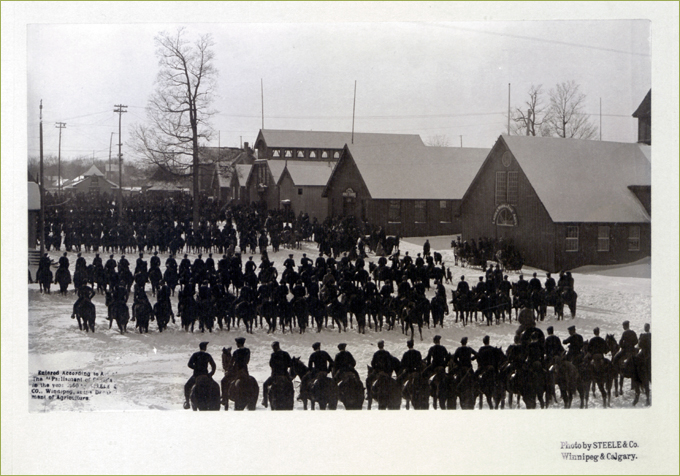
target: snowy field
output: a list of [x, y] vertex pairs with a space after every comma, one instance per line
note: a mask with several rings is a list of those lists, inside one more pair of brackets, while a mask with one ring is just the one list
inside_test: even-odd
[[[30, 411], [183, 410], [183, 386], [192, 373], [186, 363], [201, 341], [209, 341], [208, 351], [217, 363], [216, 381], [222, 378], [221, 353], [223, 347], [235, 347], [235, 337], [244, 336], [251, 351], [250, 372], [261, 385], [269, 375], [268, 363], [273, 341], [278, 340], [283, 350], [307, 363], [314, 342], [320, 341], [323, 349], [333, 356], [337, 353], [337, 343], [345, 342], [357, 361], [357, 369], [363, 380], [379, 339], [385, 340], [385, 348], [400, 359], [406, 348], [406, 338], [400, 330], [377, 332], [368, 328], [364, 336], [351, 329], [342, 333], [330, 328], [318, 333], [310, 329], [304, 334], [267, 334], [262, 328], [255, 328], [253, 335], [246, 335], [243, 328], [207, 333], [188, 333], [171, 323], [167, 332], [159, 335], [155, 321], [151, 323], [149, 334], [141, 335], [134, 330], [134, 323], [129, 324], [129, 333], [121, 336], [115, 326], [109, 330], [103, 296], [98, 295], [93, 299], [97, 312], [97, 325], [95, 335], [79, 331], [76, 320], [70, 318], [75, 297], [72, 290], [67, 297], [58, 295], [53, 285], [51, 295], [42, 295], [37, 284], [29, 284], [29, 371], [27, 391]], [[631, 328], [639, 334], [647, 321], [651, 324], [651, 294], [650, 259], [626, 266], [608, 267], [586, 267], [572, 272], [578, 297], [577, 318], [555, 321], [551, 307], [546, 320], [537, 324], [543, 330], [552, 325], [561, 340], [568, 336], [567, 327], [574, 324], [584, 339], [591, 339], [593, 327], [600, 327], [602, 336], [613, 332], [619, 339], [623, 320], [630, 320]], [[457, 348], [462, 337], [468, 336], [470, 346], [478, 350], [485, 335], [490, 335], [492, 345], [506, 347], [511, 344], [517, 322], [488, 326], [480, 321], [464, 327], [454, 321], [452, 312], [445, 320], [444, 328], [424, 328], [422, 342], [416, 337], [415, 347], [425, 356], [435, 334], [442, 335], [442, 343], [451, 353]], [[79, 371], [99, 374], [100, 394], [92, 394], [88, 400], [55, 400], [30, 398], [38, 371]], [[462, 274], [473, 284], [482, 274], [481, 269], [453, 267], [453, 255], [448, 246], [452, 237], [430, 237], [432, 249], [440, 251], [452, 272], [454, 285]], [[314, 259], [318, 254], [315, 243], [303, 243], [302, 250], [283, 250], [269, 256], [281, 273], [284, 260], [291, 251], [298, 265], [303, 252]], [[408, 251], [413, 257], [422, 250], [424, 238], [402, 239], [401, 252]], [[612, 407], [632, 407], [633, 392], [627, 379], [624, 397], [612, 398]], [[535, 270], [543, 283], [546, 273], [526, 267], [523, 271], [527, 279]], [[599, 394], [590, 400], [589, 408], [600, 408], [602, 404]], [[69, 253], [72, 272], [76, 253]], [[83, 253], [89, 264], [95, 254]], [[50, 257], [55, 261], [61, 253], [51, 252]], [[295, 410], [302, 410], [302, 403], [295, 401]], [[516, 281], [519, 275], [512, 273], [509, 280]], [[173, 297], [173, 308], [176, 314], [177, 298]], [[130, 253], [133, 267], [136, 254]], [[561, 401], [551, 409], [561, 409]], [[257, 411], [267, 411], [258, 403]], [[446, 283], [448, 297], [452, 286]], [[643, 407], [644, 395], [638, 407]], [[371, 254], [368, 261], [376, 260]], [[427, 295], [432, 298], [433, 288]], [[152, 304], [156, 301], [149, 293]], [[299, 382], [296, 378], [296, 395]]]

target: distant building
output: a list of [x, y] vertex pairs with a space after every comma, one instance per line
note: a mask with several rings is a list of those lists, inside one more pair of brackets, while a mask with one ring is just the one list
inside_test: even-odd
[[632, 115], [634, 117], [638, 119], [638, 142], [651, 145], [651, 88], [642, 101], [637, 109]]
[[642, 144], [525, 136], [502, 135], [498, 139], [465, 194], [462, 205], [463, 241], [482, 237], [512, 240], [523, 256], [527, 265], [552, 272], [588, 265], [609, 265], [633, 262], [651, 254], [651, 147]]
[[460, 232], [462, 226], [460, 208], [463, 196], [490, 149], [439, 147], [427, 147], [422, 142], [409, 145], [397, 142], [371, 145], [346, 145], [322, 195], [328, 198], [329, 214], [333, 216], [354, 216], [375, 225], [381, 225], [387, 234], [406, 236], [448, 235]]
[[93, 164], [86, 172], [70, 181], [66, 182], [62, 187], [63, 192], [87, 193], [91, 193], [104, 194], [102, 193], [112, 194], [118, 191], [118, 185], [106, 179], [103, 173]]
[[311, 220], [316, 219], [321, 223], [328, 215], [328, 199], [322, 196], [325, 187], [335, 166], [335, 161], [324, 162], [296, 161], [286, 161], [285, 166], [277, 183], [279, 191], [279, 200], [280, 204], [286, 203], [290, 205], [290, 209], [296, 216], [302, 212], [308, 214]]
[[28, 246], [29, 250], [35, 249], [38, 243], [38, 224], [41, 205], [40, 188], [39, 186], [29, 172], [28, 176]]

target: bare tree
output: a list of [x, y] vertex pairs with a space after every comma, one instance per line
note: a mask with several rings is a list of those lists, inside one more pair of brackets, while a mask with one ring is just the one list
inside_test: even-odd
[[511, 117], [514, 124], [513, 131], [515, 135], [525, 135], [536, 136], [538, 131], [539, 135], [546, 135], [544, 127], [547, 123], [549, 106], [544, 106], [542, 85], [535, 86], [533, 84], [528, 91], [528, 97], [525, 101], [523, 107], [516, 108]]
[[591, 123], [589, 117], [584, 111], [586, 95], [579, 91], [579, 86], [574, 80], [565, 82], [559, 84], [549, 92], [550, 104], [546, 126], [549, 135], [565, 138], [588, 139], [593, 139], [597, 133], [597, 127]]
[[426, 145], [433, 147], [450, 147], [450, 141], [448, 135], [435, 135], [429, 137], [426, 141]]
[[149, 100], [146, 109], [148, 125], [136, 125], [133, 131], [134, 149], [150, 162], [179, 174], [193, 175], [193, 196], [194, 200], [193, 219], [194, 228], [198, 227], [200, 215], [199, 204], [199, 140], [209, 140], [211, 131], [208, 120], [216, 112], [210, 108], [216, 86], [217, 71], [214, 65], [213, 41], [211, 35], [203, 35], [193, 42], [188, 39], [184, 28], [179, 28], [175, 33], [161, 32], [155, 39], [159, 68], [154, 91]]

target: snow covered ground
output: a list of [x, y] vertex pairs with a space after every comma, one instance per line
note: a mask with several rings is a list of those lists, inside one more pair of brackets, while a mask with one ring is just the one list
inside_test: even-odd
[[[72, 291], [66, 298], [55, 293], [42, 295], [37, 284], [29, 284], [29, 370], [27, 392], [30, 411], [182, 410], [184, 384], [192, 373], [186, 363], [201, 341], [209, 341], [208, 349], [218, 365], [216, 380], [223, 376], [220, 355], [223, 347], [235, 347], [234, 338], [245, 335], [251, 353], [250, 372], [260, 384], [269, 376], [268, 362], [273, 341], [278, 340], [284, 350], [306, 362], [317, 340], [333, 357], [337, 351], [337, 343], [345, 342], [357, 361], [357, 368], [363, 380], [379, 339], [385, 340], [385, 348], [400, 358], [406, 348], [406, 338], [399, 330], [378, 332], [368, 329], [364, 336], [352, 330], [338, 334], [337, 329], [323, 329], [321, 334], [309, 329], [306, 334], [269, 334], [257, 327], [252, 335], [246, 335], [243, 329], [205, 333], [185, 333], [176, 323], [160, 335], [154, 321], [149, 334], [139, 335], [131, 322], [129, 334], [121, 335], [115, 327], [109, 330], [103, 296], [94, 297], [97, 313], [97, 327], [94, 335], [79, 331], [76, 321], [70, 318], [75, 297]], [[626, 266], [608, 267], [587, 267], [573, 272], [578, 299], [577, 318], [556, 321], [550, 311], [547, 319], [537, 326], [544, 330], [552, 324], [557, 335], [564, 339], [568, 334], [567, 327], [574, 324], [585, 340], [591, 338], [593, 327], [600, 327], [602, 336], [613, 332], [619, 339], [623, 320], [630, 320], [632, 329], [639, 333], [647, 321], [651, 324], [651, 292], [650, 259]], [[445, 318], [444, 329], [423, 329], [423, 341], [416, 339], [415, 347], [425, 356], [435, 334], [442, 335], [442, 344], [453, 353], [463, 336], [469, 336], [469, 346], [479, 348], [485, 335], [490, 335], [492, 345], [508, 347], [518, 324], [503, 323], [489, 327], [481, 322], [466, 326], [454, 323], [451, 315]], [[88, 378], [82, 375], [64, 376], [64, 371], [90, 372], [90, 382], [65, 381], [63, 389], [93, 391], [88, 400], [31, 399], [38, 372], [57, 371], [65, 378]], [[457, 283], [461, 274], [474, 283], [482, 273], [480, 269], [454, 267], [452, 251], [448, 247], [452, 237], [434, 237], [429, 239], [433, 249], [441, 252]], [[314, 243], [304, 243], [301, 250], [282, 250], [270, 256], [280, 272], [285, 258], [291, 251], [298, 265], [303, 252], [314, 259], [318, 254]], [[424, 238], [402, 240], [401, 252], [409, 251], [412, 256], [421, 251]], [[612, 399], [612, 407], [632, 407], [632, 394], [627, 380], [625, 396]], [[544, 282], [545, 272], [525, 267], [525, 278], [535, 271]], [[591, 408], [602, 407], [599, 395], [589, 403]], [[83, 253], [90, 264], [94, 253]], [[51, 258], [57, 260], [59, 253], [51, 252]], [[302, 409], [302, 403], [296, 402], [296, 410]], [[512, 274], [509, 280], [516, 281], [518, 275]], [[173, 306], [176, 313], [177, 301], [173, 297]], [[258, 411], [266, 410], [258, 404]], [[78, 387], [67, 387], [77, 382]]]

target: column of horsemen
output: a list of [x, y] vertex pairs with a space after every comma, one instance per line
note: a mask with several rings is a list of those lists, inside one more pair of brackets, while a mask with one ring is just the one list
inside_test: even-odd
[[[630, 338], [610, 339], [605, 352], [598, 335], [591, 339], [591, 353], [575, 331], [563, 341], [570, 346], [563, 356], [561, 347], [551, 347], [551, 328], [547, 339], [535, 325], [535, 318], [543, 320], [547, 305], [569, 304], [568, 295], [574, 295], [571, 273], [562, 273], [556, 283], [549, 273], [543, 285], [537, 277], [510, 283], [499, 267], [489, 266], [473, 287], [462, 276], [448, 303], [443, 283], [451, 280], [451, 274], [435, 251], [431, 256], [428, 241], [414, 260], [406, 253], [401, 258], [396, 241], [391, 257], [381, 256], [376, 264], [365, 262], [367, 245], [383, 254], [390, 244], [379, 230], [364, 241], [356, 226], [338, 221], [324, 224], [325, 233], [319, 233], [320, 255], [314, 260], [304, 254], [298, 267], [292, 254], [284, 261], [281, 277], [267, 253], [268, 240], [258, 239], [262, 258], [256, 263], [251, 256], [244, 262], [233, 241], [216, 262], [210, 251], [204, 261], [202, 253], [192, 262], [186, 253], [179, 263], [172, 252], [166, 259], [163, 273], [158, 252], [154, 250], [148, 265], [141, 251], [133, 271], [124, 254], [116, 261], [112, 253], [104, 264], [98, 252], [89, 267], [79, 251], [72, 281], [78, 294], [73, 313], [82, 329], [94, 331], [94, 306], [91, 301], [96, 292], [106, 293], [110, 327], [115, 320], [121, 332], [125, 332], [129, 318], [127, 302], [131, 290], [133, 295], [132, 318], [140, 332], [148, 332], [149, 320], [156, 320], [161, 333], [175, 317], [170, 298], [177, 291], [179, 302], [177, 315], [183, 328], [192, 332], [197, 321], [199, 330], [212, 332], [215, 325], [228, 330], [242, 321], [249, 333], [256, 326], [267, 327], [267, 331], [305, 331], [311, 320], [317, 331], [329, 325], [342, 333], [356, 318], [358, 331], [364, 333], [367, 325], [376, 330], [401, 328], [404, 333], [410, 332], [411, 347], [416, 327], [422, 339], [422, 325], [441, 325], [451, 303], [457, 320], [465, 324], [479, 313], [488, 325], [512, 317], [512, 307], [519, 325], [515, 343], [502, 353], [480, 358], [474, 350], [463, 350], [429, 363], [419, 372], [418, 353], [411, 348], [397, 366], [397, 359], [373, 359], [374, 376], [395, 375], [397, 384], [408, 383], [414, 407], [423, 407], [425, 380], [429, 389], [454, 385], [461, 390], [470, 382], [470, 392], [457, 393], [462, 407], [469, 407], [472, 395], [485, 394], [489, 405], [496, 407], [505, 402], [496, 388], [505, 378], [500, 378], [501, 369], [513, 369], [516, 382], [532, 382], [536, 385], [518, 385], [515, 393], [522, 396], [528, 408], [555, 397], [547, 385], [542, 393], [540, 383], [549, 374], [565, 381], [562, 397], [566, 406], [570, 406], [575, 389], [580, 390], [582, 405], [587, 403], [587, 392], [583, 396], [584, 375], [602, 373], [601, 367], [611, 376], [621, 374], [624, 362], [634, 361], [630, 357], [650, 360], [648, 346], [644, 343], [637, 349]], [[261, 237], [282, 222], [274, 215], [263, 216], [247, 211], [230, 215], [239, 230], [250, 230], [257, 221], [263, 222]], [[59, 283], [70, 280], [68, 251], [59, 260], [55, 281]], [[290, 376], [293, 366], [272, 365], [273, 377]], [[50, 271], [50, 260], [47, 254], [41, 259], [38, 276]], [[152, 306], [144, 288], [148, 282], [158, 302]], [[603, 379], [605, 406], [613, 377]], [[433, 403], [446, 407], [445, 391]], [[474, 357], [479, 364], [476, 372], [468, 375]], [[429, 301], [424, 292], [434, 286], [435, 296]], [[421, 375], [421, 380], [405, 379], [406, 375]], [[248, 243], [241, 241], [241, 250], [247, 250]], [[613, 362], [603, 357], [611, 352]], [[374, 234], [377, 239], [371, 247]]]

